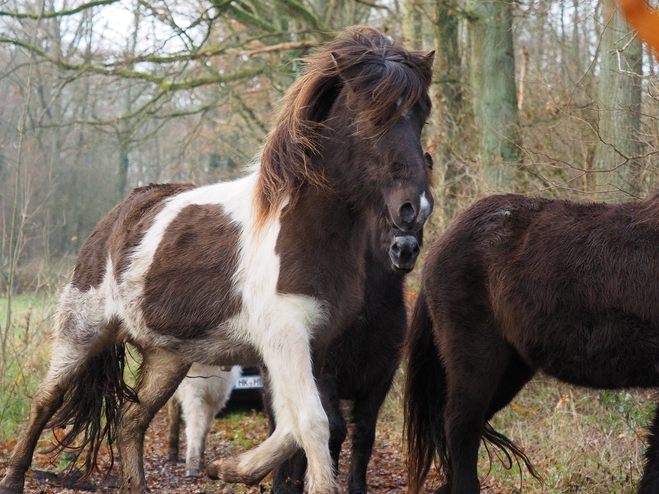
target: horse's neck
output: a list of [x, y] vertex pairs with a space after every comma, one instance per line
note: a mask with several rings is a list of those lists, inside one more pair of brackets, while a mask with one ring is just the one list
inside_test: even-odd
[[361, 303], [365, 276], [365, 260], [367, 244], [367, 215], [353, 209], [335, 195], [309, 185], [304, 186], [295, 202], [291, 203], [282, 216], [276, 249], [280, 259], [280, 274], [278, 284], [278, 292], [307, 295], [328, 302], [335, 312], [329, 316], [342, 318], [344, 314], [358, 311]]
[[298, 243], [306, 246], [304, 250], [315, 249], [322, 250], [329, 247], [327, 242], [331, 243], [341, 238], [345, 249], [355, 252], [363, 252], [367, 247], [370, 230], [370, 224], [373, 216], [371, 212], [350, 202], [343, 196], [331, 190], [325, 190], [309, 184], [302, 186], [297, 197], [285, 211], [282, 217], [282, 229], [288, 228], [299, 232], [297, 239]]

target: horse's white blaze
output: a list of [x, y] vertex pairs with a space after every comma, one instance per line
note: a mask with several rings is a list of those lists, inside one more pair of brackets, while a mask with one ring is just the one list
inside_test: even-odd
[[427, 198], [426, 195], [425, 191], [424, 191], [421, 196], [420, 201], [420, 211], [419, 216], [422, 218], [427, 218], [430, 214], [432, 211], [430, 203]]

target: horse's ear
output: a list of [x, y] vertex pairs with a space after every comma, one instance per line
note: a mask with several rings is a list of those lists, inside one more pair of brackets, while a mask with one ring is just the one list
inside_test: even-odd
[[432, 66], [434, 62], [435, 54], [436, 53], [435, 50], [433, 50], [423, 57], [426, 59], [426, 60], [429, 67], [433, 67]]
[[330, 56], [332, 60], [337, 71], [340, 73], [340, 69], [337, 60], [338, 54], [337, 56], [334, 52], [330, 52]]
[[429, 152], [425, 152], [424, 155], [424, 160], [426, 165], [428, 169], [432, 170], [434, 165], [433, 159], [430, 153]]

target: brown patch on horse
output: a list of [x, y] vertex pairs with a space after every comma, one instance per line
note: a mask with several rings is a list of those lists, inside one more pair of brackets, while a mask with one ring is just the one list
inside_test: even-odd
[[154, 217], [162, 208], [165, 199], [182, 192], [194, 188], [192, 184], [151, 184], [133, 190], [128, 198], [116, 207], [104, 217], [84, 243], [78, 256], [71, 283], [76, 288], [81, 291], [86, 291], [92, 288], [97, 288], [102, 282], [105, 275], [107, 259], [110, 252], [115, 265], [115, 276], [119, 276], [127, 267], [129, 255], [141, 240], [144, 234], [151, 225]]
[[233, 288], [233, 278], [239, 259], [239, 243], [241, 231], [220, 205], [191, 205], [184, 208], [166, 229], [145, 279], [142, 309], [147, 326], [158, 333], [182, 339], [199, 338], [216, 329], [222, 322], [239, 313], [242, 306], [241, 295]]
[[130, 261], [130, 256], [142, 240], [146, 232], [151, 226], [155, 217], [164, 207], [165, 200], [178, 194], [196, 188], [191, 184], [151, 184], [147, 186], [135, 189], [126, 201], [122, 205], [126, 204], [125, 213], [121, 219], [121, 223], [117, 225], [117, 234], [111, 248], [115, 272], [117, 279], [128, 268]]
[[323, 173], [313, 162], [321, 147], [321, 133], [331, 108], [344, 86], [351, 88], [347, 102], [358, 117], [354, 123], [354, 133], [366, 134], [377, 129], [378, 136], [385, 132], [414, 105], [421, 105], [426, 115], [432, 105], [426, 91], [431, 81], [433, 54], [425, 55], [418, 52], [409, 52], [392, 42], [377, 30], [364, 26], [355, 26], [347, 30], [317, 53], [306, 58], [304, 73], [288, 91], [276, 120], [274, 129], [267, 139], [261, 157], [260, 173], [255, 198], [257, 229], [276, 210], [286, 195], [294, 204], [301, 186], [306, 183], [328, 191], [329, 185]]
[[[355, 315], [361, 307], [364, 293], [365, 268], [363, 260], [368, 238], [365, 224], [345, 226], [355, 219], [350, 217], [350, 207], [337, 198], [332, 206], [328, 206], [328, 197], [314, 187], [305, 187], [300, 192], [299, 200], [288, 208], [296, 208], [300, 211], [282, 215], [280, 230], [275, 249], [280, 258], [280, 268], [277, 289], [278, 293], [304, 295], [323, 300], [327, 298], [332, 301], [327, 323], [331, 326], [339, 325], [344, 328], [352, 322], [346, 319]], [[313, 216], [303, 214], [307, 210], [316, 211]], [[321, 336], [316, 335], [317, 342], [323, 343]], [[301, 247], [301, 241], [305, 244], [306, 248]], [[328, 237], [327, 231], [334, 232]], [[345, 278], [352, 278], [348, 283]]]

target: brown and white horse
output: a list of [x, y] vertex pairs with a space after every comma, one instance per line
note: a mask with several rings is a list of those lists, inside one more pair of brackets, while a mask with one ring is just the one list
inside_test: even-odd
[[[268, 368], [278, 429], [264, 443], [242, 455], [210, 462], [207, 471], [227, 482], [257, 483], [300, 446], [308, 457], [307, 485], [311, 494], [336, 492], [328, 443], [330, 430], [313, 377], [312, 362], [321, 362], [325, 345], [353, 320], [362, 306], [368, 225], [374, 217], [385, 215], [402, 231], [419, 231], [433, 208], [420, 134], [431, 107], [428, 94], [433, 56], [406, 51], [372, 28], [352, 27], [307, 60], [304, 75], [289, 89], [275, 125], [251, 174], [240, 180], [201, 187], [174, 184], [140, 187], [102, 220], [80, 251], [71, 282], [65, 287], [57, 315], [50, 369], [32, 401], [29, 421], [13, 452], [0, 493], [21, 493], [36, 443], [44, 426], [70, 426], [57, 436], [62, 445], [86, 451], [85, 470], [93, 469], [101, 440], [116, 438], [121, 459], [121, 493], [147, 492], [142, 461], [144, 433], [154, 414], [167, 402], [193, 362], [212, 365], [263, 364]], [[143, 356], [135, 388], [127, 387], [122, 378], [125, 341], [137, 347]], [[82, 443], [73, 440], [81, 432]]]

